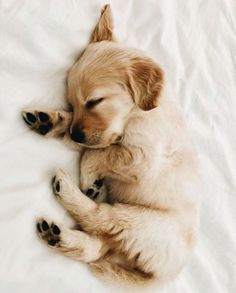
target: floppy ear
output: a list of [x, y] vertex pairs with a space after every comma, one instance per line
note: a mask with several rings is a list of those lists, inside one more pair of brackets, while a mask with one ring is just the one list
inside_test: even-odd
[[146, 111], [154, 108], [158, 106], [159, 99], [163, 86], [164, 78], [164, 74], [161, 68], [153, 61], [149, 58], [142, 57], [136, 57], [131, 61], [131, 65], [128, 70], [128, 87], [132, 97], [133, 97], [134, 101], [141, 109]]
[[101, 15], [98, 23], [94, 30], [93, 34], [92, 35], [91, 42], [98, 42], [106, 40], [109, 41], [115, 41], [115, 39], [113, 35], [113, 20], [111, 10], [111, 8], [109, 4], [103, 7], [101, 11]]

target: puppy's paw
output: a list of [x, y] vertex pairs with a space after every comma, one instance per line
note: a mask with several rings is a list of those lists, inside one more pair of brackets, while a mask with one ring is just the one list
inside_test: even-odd
[[50, 246], [54, 247], [55, 246], [59, 246], [61, 241], [61, 228], [57, 225], [53, 223], [51, 223], [47, 220], [42, 218], [38, 220], [36, 226], [39, 237], [43, 240]]
[[63, 201], [68, 202], [73, 201], [73, 194], [75, 194], [78, 189], [78, 188], [69, 175], [60, 169], [59, 169], [54, 177], [53, 176], [52, 182], [53, 190], [56, 197], [59, 201]]
[[95, 180], [91, 187], [88, 188], [85, 192], [85, 193], [89, 198], [93, 200], [97, 203], [106, 202], [107, 192], [103, 179], [98, 179], [96, 180]]
[[64, 137], [64, 135], [68, 132], [69, 126], [71, 122], [72, 117], [71, 113], [63, 111], [46, 111], [30, 109], [26, 109], [22, 111], [22, 115], [23, 119], [27, 125], [41, 135], [52, 136]]
[[27, 109], [23, 111], [22, 110], [22, 115], [23, 119], [25, 122], [29, 127], [37, 132], [42, 135], [45, 135], [51, 131], [53, 127], [54, 126], [52, 117], [50, 117], [50, 114], [46, 112], [34, 110]]

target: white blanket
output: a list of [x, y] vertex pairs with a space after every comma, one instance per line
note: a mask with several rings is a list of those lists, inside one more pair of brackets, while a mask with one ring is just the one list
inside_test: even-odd
[[[67, 258], [50, 250], [38, 240], [35, 231], [35, 220], [37, 216], [48, 216], [56, 220], [65, 222], [69, 225], [71, 220], [66, 212], [53, 198], [50, 181], [58, 167], [65, 169], [77, 180], [78, 165], [77, 154], [55, 140], [42, 137], [29, 130], [21, 119], [20, 110], [26, 106], [58, 108], [65, 107], [65, 79], [67, 71], [87, 44], [92, 30], [97, 22], [103, 1], [97, 0], [50, 0], [46, 1], [28, 0], [0, 0], [0, 185], [0, 293], [16, 292], [21, 293], [53, 293], [116, 292], [94, 277], [85, 265]], [[232, 0], [129, 0], [123, 1], [115, 0], [111, 2], [115, 20], [116, 33], [119, 39], [129, 45], [143, 49], [164, 67], [165, 71], [173, 86], [178, 100], [182, 108], [201, 159], [204, 169], [207, 193], [204, 197], [199, 241], [195, 253], [190, 263], [165, 292], [172, 293], [232, 293], [236, 292], [235, 278], [236, 274], [236, 131], [236, 80], [235, 76], [236, 50], [236, 2]], [[158, 292], [156, 288], [150, 292]]]

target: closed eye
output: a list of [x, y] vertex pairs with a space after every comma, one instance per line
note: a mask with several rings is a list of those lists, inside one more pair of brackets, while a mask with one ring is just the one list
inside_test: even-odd
[[103, 101], [104, 98], [98, 98], [100, 99], [93, 100], [89, 100], [86, 104], [86, 108], [91, 109], [93, 108], [98, 104]]

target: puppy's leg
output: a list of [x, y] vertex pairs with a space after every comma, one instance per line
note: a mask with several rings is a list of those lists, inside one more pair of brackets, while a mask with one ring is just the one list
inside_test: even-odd
[[[128, 205], [130, 204], [118, 204], [110, 205], [106, 203], [97, 203], [86, 197], [72, 181], [70, 177], [62, 171], [58, 171], [53, 181], [53, 187], [57, 199], [68, 211], [81, 226], [83, 230], [91, 235], [96, 236], [102, 239], [112, 247], [116, 247], [116, 249], [128, 255], [129, 260], [133, 262], [137, 268], [146, 273], [150, 272], [150, 267], [144, 267], [147, 261], [147, 257], [142, 256], [142, 263], [139, 259], [140, 253], [142, 254], [142, 244], [136, 245], [138, 240], [137, 237], [137, 230], [139, 231], [146, 228], [143, 224], [151, 217], [156, 215], [156, 212], [143, 207]], [[141, 239], [141, 243], [146, 241]]]
[[59, 225], [44, 219], [39, 219], [37, 222], [37, 232], [40, 238], [46, 242], [49, 246], [71, 258], [82, 261], [88, 263], [95, 261], [104, 255], [108, 250], [108, 246], [101, 240], [95, 236], [91, 236], [84, 232], [76, 230], [69, 229], [64, 227], [63, 225]]
[[[103, 182], [101, 181], [104, 177], [108, 177], [120, 180], [121, 181], [131, 183], [135, 183], [137, 179], [137, 176], [135, 172], [136, 168], [134, 167], [131, 168], [130, 166], [135, 163], [133, 159], [133, 156], [128, 149], [122, 148], [116, 145], [115, 145], [105, 149], [100, 149], [96, 150], [86, 149], [82, 156], [80, 163], [80, 187], [83, 192], [87, 193], [88, 191], [95, 182]], [[142, 159], [140, 153], [136, 152], [136, 161], [138, 162]]]
[[22, 111], [22, 117], [25, 122], [30, 128], [38, 133], [47, 137], [53, 137], [58, 138], [62, 140], [68, 144], [73, 148], [79, 149], [82, 148], [72, 141], [70, 137], [70, 127], [72, 120], [72, 112], [60, 111], [62, 110], [56, 111], [49, 111], [30, 109], [26, 109]]
[[125, 285], [144, 283], [150, 280], [151, 274], [141, 273], [136, 270], [131, 270], [105, 259], [111, 247], [108, 245], [98, 237], [89, 235], [84, 232], [65, 228], [63, 225], [56, 224], [45, 219], [39, 219], [37, 222], [37, 232], [40, 238], [51, 248], [61, 253], [70, 258], [88, 263], [92, 271], [101, 278], [106, 281], [123, 283]]
[[93, 262], [89, 264], [90, 268], [92, 271], [94, 273], [103, 280], [112, 284], [116, 283], [119, 285], [121, 284], [125, 286], [132, 286], [133, 290], [135, 289], [135, 286], [146, 285], [144, 284], [149, 283], [153, 280], [153, 276], [152, 273], [147, 273], [141, 272], [137, 270], [132, 270], [130, 269], [115, 263], [107, 261], [107, 260], [102, 259], [95, 262]]
[[83, 194], [67, 174], [60, 170], [59, 170], [56, 175], [53, 179], [53, 188], [57, 199], [70, 213], [79, 224], [81, 224], [82, 228], [91, 233], [97, 235], [114, 235], [118, 236], [125, 229], [129, 227], [130, 213], [132, 214], [134, 210], [139, 210], [138, 208], [127, 205], [118, 204], [113, 206], [105, 203], [98, 204]]
[[80, 190], [77, 186], [72, 180], [70, 176], [61, 170], [59, 170], [54, 177], [52, 181], [53, 187], [54, 192], [56, 196], [56, 198], [70, 213], [79, 224], [80, 224], [78, 217], [79, 210], [83, 208], [87, 211], [85, 212], [91, 212], [95, 207], [96, 209], [96, 203], [80, 191]]

